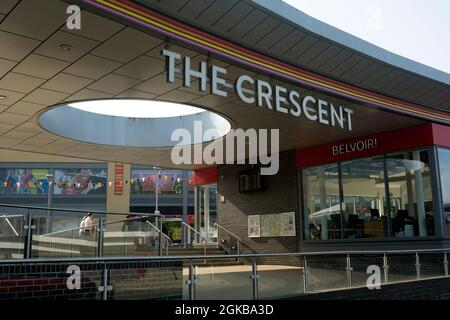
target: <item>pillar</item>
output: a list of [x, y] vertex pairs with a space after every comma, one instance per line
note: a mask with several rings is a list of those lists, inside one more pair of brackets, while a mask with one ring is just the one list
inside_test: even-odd
[[[424, 190], [423, 185], [422, 168], [414, 170], [414, 175], [416, 192], [417, 210], [417, 216], [419, 228], [419, 236], [427, 236], [426, 222], [425, 215]], [[417, 164], [421, 165], [420, 156], [420, 151], [413, 151], [413, 159]]]
[[[107, 198], [107, 202], [106, 204], [107, 212], [124, 213], [124, 215], [119, 215], [107, 214], [107, 222], [111, 222], [120, 220], [124, 220], [126, 216], [130, 211], [131, 177], [131, 164], [123, 164], [123, 183], [122, 194], [115, 194], [115, 162], [108, 162], [108, 173]], [[121, 223], [109, 225], [108, 230], [120, 230], [122, 225]]]

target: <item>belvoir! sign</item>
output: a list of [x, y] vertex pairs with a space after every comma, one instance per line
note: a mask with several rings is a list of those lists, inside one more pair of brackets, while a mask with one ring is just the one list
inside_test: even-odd
[[274, 86], [267, 82], [259, 79], [255, 79], [248, 75], [240, 75], [233, 85], [224, 78], [227, 74], [227, 70], [217, 65], [210, 65], [205, 61], [200, 61], [198, 69], [193, 69], [191, 65], [191, 58], [187, 56], [183, 57], [179, 53], [164, 49], [162, 53], [166, 60], [167, 81], [170, 83], [175, 83], [175, 74], [177, 71], [177, 63], [183, 59], [183, 86], [190, 88], [194, 78], [199, 81], [199, 91], [206, 92], [208, 81], [210, 84], [210, 93], [218, 96], [227, 97], [228, 93], [227, 89], [233, 89], [239, 97], [244, 103], [261, 107], [265, 107], [280, 113], [289, 114], [293, 117], [299, 117], [303, 115], [307, 120], [317, 122], [324, 125], [338, 127], [344, 130], [352, 131], [352, 122], [353, 110], [344, 106], [336, 105], [331, 102], [309, 95], [302, 96], [298, 91], [288, 89], [282, 86], [276, 85]]
[[331, 151], [334, 157], [335, 156], [345, 154], [351, 154], [356, 152], [360, 152], [371, 149], [376, 149], [377, 147], [377, 143], [378, 143], [376, 138], [371, 138], [369, 139], [365, 139], [347, 143], [334, 145], [331, 146]]

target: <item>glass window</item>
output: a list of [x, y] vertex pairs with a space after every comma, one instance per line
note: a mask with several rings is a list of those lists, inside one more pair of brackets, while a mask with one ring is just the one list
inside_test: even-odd
[[66, 196], [71, 195], [105, 195], [107, 186], [107, 169], [56, 169], [54, 173], [55, 179], [54, 190], [53, 194]]
[[442, 197], [443, 203], [444, 214], [446, 229], [446, 235], [450, 235], [450, 149], [443, 149], [439, 148], [438, 152], [440, 171], [440, 176]]
[[399, 153], [395, 154], [387, 155], [386, 160], [387, 171], [389, 183], [389, 190], [391, 198], [392, 236], [396, 237], [431, 236], [435, 235], [433, 206], [428, 151], [424, 150], [418, 150], [416, 151]]
[[[131, 186], [131, 190], [132, 194], [154, 194], [156, 190], [156, 173], [154, 169], [132, 169]], [[165, 194], [182, 194], [183, 186], [183, 170], [161, 170], [159, 177], [158, 186], [160, 193]]]
[[363, 159], [341, 163], [341, 175], [343, 192], [344, 234], [344, 238], [348, 239], [357, 238], [380, 238], [387, 237], [387, 214], [384, 203], [386, 198], [385, 194], [384, 161], [382, 157]]
[[47, 174], [49, 173], [48, 169], [29, 169], [9, 168], [4, 169], [0, 169], [0, 195], [33, 195], [46, 194], [48, 187]]
[[305, 215], [304, 228], [305, 239], [320, 239], [324, 240], [331, 239], [341, 239], [341, 214], [339, 188], [338, 168], [337, 164], [323, 166], [306, 169], [303, 172], [304, 208]]

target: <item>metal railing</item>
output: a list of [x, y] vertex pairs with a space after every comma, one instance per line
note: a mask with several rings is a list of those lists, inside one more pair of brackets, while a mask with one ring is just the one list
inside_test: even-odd
[[[0, 221], [5, 220], [5, 225], [10, 231], [0, 230], [0, 260], [3, 256], [15, 258], [20, 254], [26, 259], [32, 258], [33, 252], [45, 255], [55, 256], [60, 254], [64, 256], [69, 255], [84, 254], [73, 249], [85, 247], [89, 253], [83, 253], [90, 256], [94, 254], [99, 257], [103, 256], [105, 252], [105, 235], [110, 236], [112, 232], [105, 233], [108, 226], [116, 224], [137, 221], [146, 221], [148, 226], [156, 231], [156, 238], [155, 245], [159, 254], [164, 255], [158, 245], [163, 244], [167, 256], [169, 247], [173, 245], [173, 240], [148, 220], [161, 217], [160, 215], [141, 213], [129, 213], [107, 212], [91, 210], [78, 210], [59, 208], [36, 207], [4, 204], [0, 204]], [[82, 237], [79, 231], [87, 228], [81, 227], [67, 228], [49, 233], [47, 223], [42, 221], [48, 218], [48, 212], [57, 214], [52, 216], [57, 217], [63, 214], [67, 220], [78, 225], [80, 218], [90, 212], [97, 216], [93, 225], [95, 232], [89, 237]], [[145, 237], [149, 238], [148, 232], [142, 232], [142, 235], [132, 235], [135, 233], [122, 231], [121, 235], [115, 235], [123, 238], [124, 254], [127, 254], [127, 239], [140, 236], [145, 243]], [[106, 216], [127, 216], [127, 218], [106, 222]], [[119, 246], [118, 243], [108, 243], [109, 247]], [[95, 253], [88, 248], [95, 248]], [[8, 233], [16, 239], [8, 237]], [[8, 253], [8, 246], [12, 247]], [[160, 241], [160, 237], [166, 241]]]
[[[241, 254], [240, 253], [240, 248], [241, 238], [236, 235], [224, 227], [218, 224], [219, 223], [214, 223], [214, 227], [215, 226], [223, 231], [235, 239], [236, 239], [237, 243], [236, 247], [237, 255]], [[239, 258], [237, 258], [238, 263], [239, 262]], [[219, 242], [218, 240], [218, 244], [219, 246]]]
[[[162, 247], [166, 249], [166, 254], [168, 257], [169, 253], [169, 247], [172, 246], [173, 246], [173, 241], [169, 236], [164, 233], [158, 228], [150, 222], [148, 221], [145, 222], [152, 227], [159, 235], [161, 238], [161, 236], [165, 239], [167, 240], [165, 242]], [[159, 243], [162, 243], [160, 240]]]
[[[113, 299], [114, 295], [108, 294], [116, 292], [116, 298], [120, 297], [120, 289], [124, 280], [113, 275], [118, 267], [121, 274], [127, 268], [134, 270], [141, 264], [147, 268], [148, 276], [139, 277], [135, 285], [143, 289], [141, 281], [156, 281], [153, 289], [151, 282], [145, 287], [150, 297], [163, 281], [170, 281], [178, 299], [200, 300], [205, 299], [251, 299], [284, 298], [325, 291], [368, 287], [371, 274], [366, 271], [376, 265], [384, 272], [380, 276], [380, 282], [371, 284], [381, 286], [404, 282], [448, 277], [448, 264], [447, 255], [450, 250], [442, 249], [429, 250], [350, 251], [311, 252], [306, 253], [239, 254], [202, 256], [107, 257], [30, 259], [0, 260], [0, 268], [5, 265], [26, 265], [35, 266], [58, 265], [90, 265], [86, 270], [92, 270], [94, 265], [100, 272], [97, 280], [99, 284], [98, 290], [101, 294], [98, 299]], [[243, 265], [216, 268], [199, 266], [198, 262], [205, 259], [211, 261], [219, 259], [241, 259]], [[161, 273], [158, 268], [169, 269], [184, 276], [170, 276], [166, 273]], [[158, 262], [152, 267], [147, 267], [150, 262]], [[28, 268], [14, 268], [25, 272]], [[12, 279], [20, 274], [8, 276]], [[127, 288], [133, 287], [128, 281]], [[166, 293], [161, 290], [161, 297]], [[322, 286], [317, 287], [318, 281]]]
[[[206, 242], [206, 239], [203, 237], [202, 236], [200, 232], [196, 230], [188, 224], [183, 221], [181, 222], [183, 233], [185, 229], [186, 230], [187, 236], [187, 243], [191, 244], [198, 243]], [[194, 233], [196, 235], [194, 239], [192, 239], [192, 233]]]

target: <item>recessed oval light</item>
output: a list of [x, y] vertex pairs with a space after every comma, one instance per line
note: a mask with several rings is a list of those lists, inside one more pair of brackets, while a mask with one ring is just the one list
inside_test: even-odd
[[4, 95], [0, 95], [0, 100], [6, 100], [7, 98], [8, 97]]
[[67, 51], [71, 51], [73, 48], [74, 47], [68, 44], [61, 44], [60, 47], [62, 50]]

